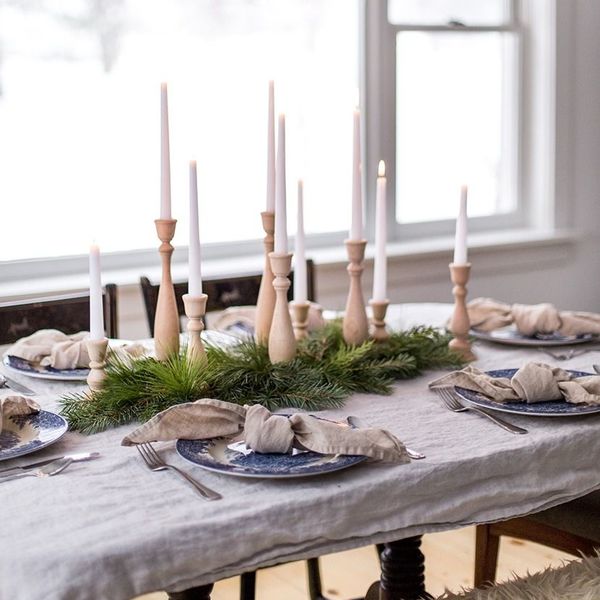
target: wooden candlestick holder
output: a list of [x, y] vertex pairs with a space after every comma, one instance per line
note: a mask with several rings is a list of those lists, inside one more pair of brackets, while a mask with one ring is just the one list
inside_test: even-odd
[[276, 296], [273, 281], [274, 277], [269, 256], [274, 248], [274, 212], [261, 212], [263, 227], [266, 234], [263, 241], [265, 252], [265, 260], [261, 282], [257, 301], [255, 321], [255, 338], [259, 344], [267, 345], [275, 306]]
[[376, 301], [372, 299], [368, 303], [371, 306], [373, 315], [372, 320], [373, 328], [371, 336], [375, 341], [379, 342], [384, 341], [389, 339], [389, 334], [386, 328], [386, 324], [385, 319], [387, 308], [389, 304], [389, 300]]
[[288, 276], [291, 270], [292, 253], [280, 254], [271, 251], [269, 255], [272, 271], [275, 276], [273, 283], [276, 299], [268, 341], [269, 357], [272, 363], [281, 362], [289, 362], [294, 358], [296, 351], [296, 341], [292, 324], [287, 297], [287, 292], [291, 284]]
[[308, 335], [308, 318], [310, 306], [310, 302], [304, 301], [306, 302], [292, 302], [293, 321], [292, 321], [295, 338], [297, 340], [305, 339]]
[[187, 326], [188, 334], [187, 357], [188, 361], [194, 361], [205, 362], [207, 358], [204, 346], [200, 336], [204, 328], [203, 318], [206, 312], [207, 294], [201, 294], [197, 296], [186, 294], [182, 298], [184, 305], [185, 313], [188, 318], [188, 322]]
[[363, 263], [367, 240], [353, 240], [347, 239], [345, 243], [349, 260], [349, 264], [347, 268], [350, 278], [350, 284], [345, 313], [343, 320], [343, 337], [347, 344], [354, 345], [359, 345], [368, 339], [368, 321], [361, 284], [361, 279], [364, 268]]
[[162, 242], [158, 250], [161, 256], [162, 274], [156, 309], [154, 327], [155, 352], [158, 360], [165, 360], [170, 356], [179, 352], [179, 335], [180, 331], [179, 318], [171, 273], [171, 259], [174, 248], [170, 243], [174, 236], [177, 221], [173, 219], [156, 219], [155, 223], [158, 237]]
[[455, 299], [454, 311], [451, 320], [450, 329], [454, 337], [449, 343], [449, 347], [457, 352], [467, 361], [472, 361], [477, 358], [471, 349], [471, 343], [469, 337], [470, 324], [466, 304], [467, 289], [466, 285], [469, 279], [471, 264], [459, 265], [452, 263], [449, 266], [451, 276], [451, 280], [454, 286], [452, 291]]
[[105, 370], [108, 345], [108, 338], [100, 339], [86, 339], [86, 345], [90, 360], [89, 366], [90, 370], [87, 379], [87, 383], [92, 391], [98, 391], [102, 389], [106, 374]]

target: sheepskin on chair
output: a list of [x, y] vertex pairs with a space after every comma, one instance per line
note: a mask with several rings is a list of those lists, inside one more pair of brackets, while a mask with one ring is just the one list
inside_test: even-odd
[[458, 595], [447, 592], [437, 600], [600, 600], [600, 555], [590, 558], [584, 558], [571, 561], [559, 568], [549, 568], [541, 572], [521, 578], [517, 577], [507, 582], [499, 584], [489, 588], [471, 590]]

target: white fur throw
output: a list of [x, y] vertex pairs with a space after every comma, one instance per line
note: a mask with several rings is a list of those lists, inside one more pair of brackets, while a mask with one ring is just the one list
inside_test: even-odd
[[447, 592], [437, 600], [596, 600], [600, 599], [600, 556], [596, 557], [570, 561], [560, 568], [549, 568], [541, 572], [521, 578], [516, 577], [510, 581], [485, 589], [477, 589], [457, 595]]

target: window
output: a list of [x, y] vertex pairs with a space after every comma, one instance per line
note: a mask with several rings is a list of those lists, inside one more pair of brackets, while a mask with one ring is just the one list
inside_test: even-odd
[[174, 245], [187, 245], [188, 159], [197, 159], [203, 243], [232, 242], [263, 237], [259, 212], [264, 209], [266, 181], [267, 80], [276, 79], [276, 110], [287, 114], [289, 228], [294, 231], [296, 178], [305, 179], [306, 231], [318, 233], [347, 229], [350, 220], [352, 115], [358, 84], [358, 0], [70, 0], [66, 2], [45, 1], [0, 3], [0, 194], [4, 226], [0, 246], [0, 261], [84, 254], [94, 238], [105, 252], [157, 247], [153, 220], [159, 216], [160, 179], [160, 81], [169, 82], [173, 215], [179, 221]]
[[[370, 107], [379, 115], [369, 117], [369, 125], [380, 131], [370, 135], [370, 155], [376, 148], [391, 166], [390, 175], [396, 223], [390, 225], [391, 233], [401, 237], [448, 232], [456, 215], [460, 185], [469, 184], [469, 214], [480, 227], [515, 225], [523, 219], [522, 200], [519, 196], [519, 160], [522, 140], [520, 130], [522, 34], [517, 13], [517, 2], [508, 0], [377, 0], [369, 8], [368, 45], [372, 57], [378, 57], [380, 64], [377, 74], [369, 76]], [[378, 158], [369, 155], [370, 171]], [[390, 124], [396, 125], [390, 133]]]

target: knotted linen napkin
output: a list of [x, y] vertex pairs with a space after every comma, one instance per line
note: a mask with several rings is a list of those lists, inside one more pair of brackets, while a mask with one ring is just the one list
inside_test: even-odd
[[[252, 332], [254, 331], [256, 312], [256, 306], [234, 306], [226, 309], [217, 316], [213, 324], [211, 321], [211, 328], [222, 331], [226, 331], [237, 326]], [[324, 326], [325, 322], [322, 315], [322, 306], [313, 302], [309, 302], [308, 321], [308, 331], [314, 331]], [[290, 302], [290, 312], [292, 310]]]
[[[6, 352], [10, 355], [25, 359], [31, 363], [42, 366], [49, 366], [56, 369], [65, 369], [88, 368], [90, 360], [86, 344], [89, 333], [84, 331], [69, 335], [55, 329], [43, 329], [19, 340]], [[146, 351], [141, 344], [132, 344], [125, 346], [111, 349], [111, 352], [116, 353], [123, 359], [140, 356]]]
[[563, 335], [568, 336], [586, 334], [600, 334], [600, 314], [587, 312], [559, 311], [550, 303], [544, 303], [532, 305], [516, 304], [507, 304], [488, 298], [476, 298], [468, 303], [467, 308], [471, 327], [486, 332], [510, 325], [514, 323], [518, 331], [524, 335], [531, 336], [537, 333], [551, 333], [558, 332]]
[[22, 396], [14, 395], [9, 395], [0, 398], [0, 431], [2, 431], [4, 418], [16, 415], [25, 415], [39, 412], [40, 406], [33, 399]]
[[429, 383], [430, 388], [449, 386], [457, 386], [476, 391], [499, 403], [522, 401], [528, 403], [532, 403], [564, 399], [568, 402], [577, 404], [582, 403], [593, 405], [600, 404], [600, 376], [593, 375], [575, 378], [568, 372], [562, 369], [545, 364], [532, 362], [519, 369], [511, 378], [495, 378], [472, 366], [443, 376]]
[[271, 414], [263, 405], [241, 406], [219, 400], [207, 398], [174, 406], [156, 415], [124, 438], [121, 445], [129, 446], [146, 442], [182, 439], [208, 439], [218, 437], [229, 437], [233, 439], [244, 439], [246, 446], [259, 453], [289, 453], [293, 447], [309, 450], [323, 454], [336, 454], [359, 455], [385, 462], [403, 463], [410, 462], [404, 445], [388, 431], [379, 429], [352, 429], [336, 423], [319, 419], [307, 414], [297, 413], [288, 418]]

